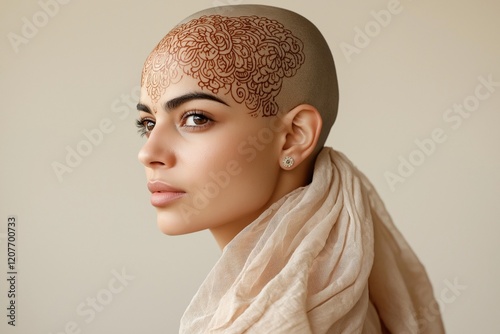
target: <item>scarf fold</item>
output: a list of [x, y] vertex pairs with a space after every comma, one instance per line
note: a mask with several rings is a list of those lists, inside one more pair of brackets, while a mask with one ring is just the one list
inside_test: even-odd
[[432, 288], [424, 268], [394, 225], [381, 200], [366, 177], [342, 154], [330, 148], [324, 148], [317, 157], [312, 181], [308, 186], [296, 189], [271, 206], [232, 240], [225, 248], [220, 258], [199, 289], [181, 319], [180, 333], [226, 333], [230, 334], [247, 333], [267, 334], [294, 333], [444, 333], [440, 313], [429, 317], [428, 308], [437, 309]]

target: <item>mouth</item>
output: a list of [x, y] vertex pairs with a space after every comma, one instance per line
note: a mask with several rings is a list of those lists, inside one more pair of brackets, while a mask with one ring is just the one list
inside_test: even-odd
[[147, 186], [152, 195], [151, 196], [151, 204], [156, 207], [162, 207], [166, 206], [175, 200], [185, 196], [187, 194], [183, 191], [175, 188], [161, 181], [149, 181]]

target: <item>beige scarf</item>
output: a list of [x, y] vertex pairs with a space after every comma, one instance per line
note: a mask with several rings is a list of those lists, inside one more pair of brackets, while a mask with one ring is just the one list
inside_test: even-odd
[[435, 310], [436, 303], [429, 280], [422, 265], [392, 222], [381, 200], [365, 176], [354, 167], [346, 157], [330, 148], [324, 148], [317, 159], [312, 182], [308, 186], [297, 189], [275, 203], [256, 220], [236, 236], [227, 246], [188, 307], [181, 321], [180, 333], [226, 333], [230, 334], [247, 333], [268, 334], [295, 333], [444, 333], [440, 315], [435, 313], [429, 316], [429, 309]]

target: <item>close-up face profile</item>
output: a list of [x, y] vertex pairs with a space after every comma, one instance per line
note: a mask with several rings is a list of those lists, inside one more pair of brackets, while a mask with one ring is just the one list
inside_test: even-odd
[[271, 124], [269, 118], [252, 117], [248, 114], [249, 110], [226, 95], [215, 95], [200, 88], [196, 80], [185, 76], [178, 82], [169, 86], [155, 104], [143, 87], [140, 108], [139, 125], [147, 140], [139, 154], [139, 158], [146, 168], [146, 173], [152, 195], [151, 202], [157, 209], [159, 227], [165, 234], [182, 234], [219, 226], [234, 222], [252, 221], [263, 209], [269, 201], [275, 200], [273, 194], [279, 170], [279, 153], [276, 149], [278, 137], [272, 129], [279, 129], [279, 123]]
[[500, 254], [497, 200], [500, 196], [500, 157], [496, 143], [500, 143], [500, 84], [499, 1], [355, 1], [212, 0], [168, 1], [136, 1], [4, 0], [0, 6], [2, 35], [0, 89], [3, 95], [0, 189], [0, 246], [5, 276], [0, 282], [3, 317], [0, 334], [58, 333], [301, 334], [359, 333], [389, 334], [500, 333], [500, 320], [494, 312], [499, 297], [500, 261], [491, 255]]
[[[181, 319], [180, 333], [231, 332], [314, 333], [359, 332], [360, 327], [373, 329], [362, 332], [382, 333], [385, 323], [390, 324], [391, 332], [400, 333], [405, 328], [414, 327], [419, 316], [412, 311], [435, 301], [424, 269], [393, 228], [391, 219], [369, 181], [345, 156], [324, 144], [337, 113], [338, 91], [334, 62], [327, 43], [314, 25], [298, 14], [273, 7], [261, 6], [235, 6], [222, 15], [211, 9], [194, 14], [172, 29], [149, 54], [143, 66], [137, 125], [145, 141], [138, 157], [145, 168], [151, 204], [155, 207], [158, 227], [166, 235], [179, 235], [209, 229], [223, 252], [221, 257], [198, 290]], [[386, 296], [402, 296], [398, 302], [405, 305], [393, 316], [393, 301], [387, 302]], [[429, 324], [439, 334], [442, 330], [441, 317]], [[416, 281], [422, 293], [414, 299], [410, 288]], [[387, 277], [396, 272], [396, 283], [391, 285]], [[394, 317], [404, 320], [392, 323]]]
[[263, 17], [226, 17], [211, 15], [192, 20], [175, 28], [162, 40], [147, 59], [143, 69], [138, 127], [147, 140], [139, 154], [139, 160], [145, 166], [149, 189], [152, 193], [151, 202], [156, 208], [159, 227], [166, 234], [183, 234], [209, 228], [215, 231], [219, 228], [237, 231], [252, 221], [271, 204], [282, 196], [279, 187], [281, 149], [285, 141], [284, 128], [276, 99], [282, 87], [283, 80], [294, 75], [304, 61], [303, 43], [277, 22]]

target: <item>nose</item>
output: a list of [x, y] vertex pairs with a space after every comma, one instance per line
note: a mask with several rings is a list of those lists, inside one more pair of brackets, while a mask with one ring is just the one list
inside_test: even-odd
[[172, 145], [166, 144], [170, 142], [167, 139], [165, 134], [161, 133], [160, 129], [154, 129], [158, 131], [152, 131], [149, 137], [146, 142], [140, 150], [138, 154], [138, 159], [145, 167], [152, 168], [169, 168], [175, 165], [175, 154], [172, 149]]

